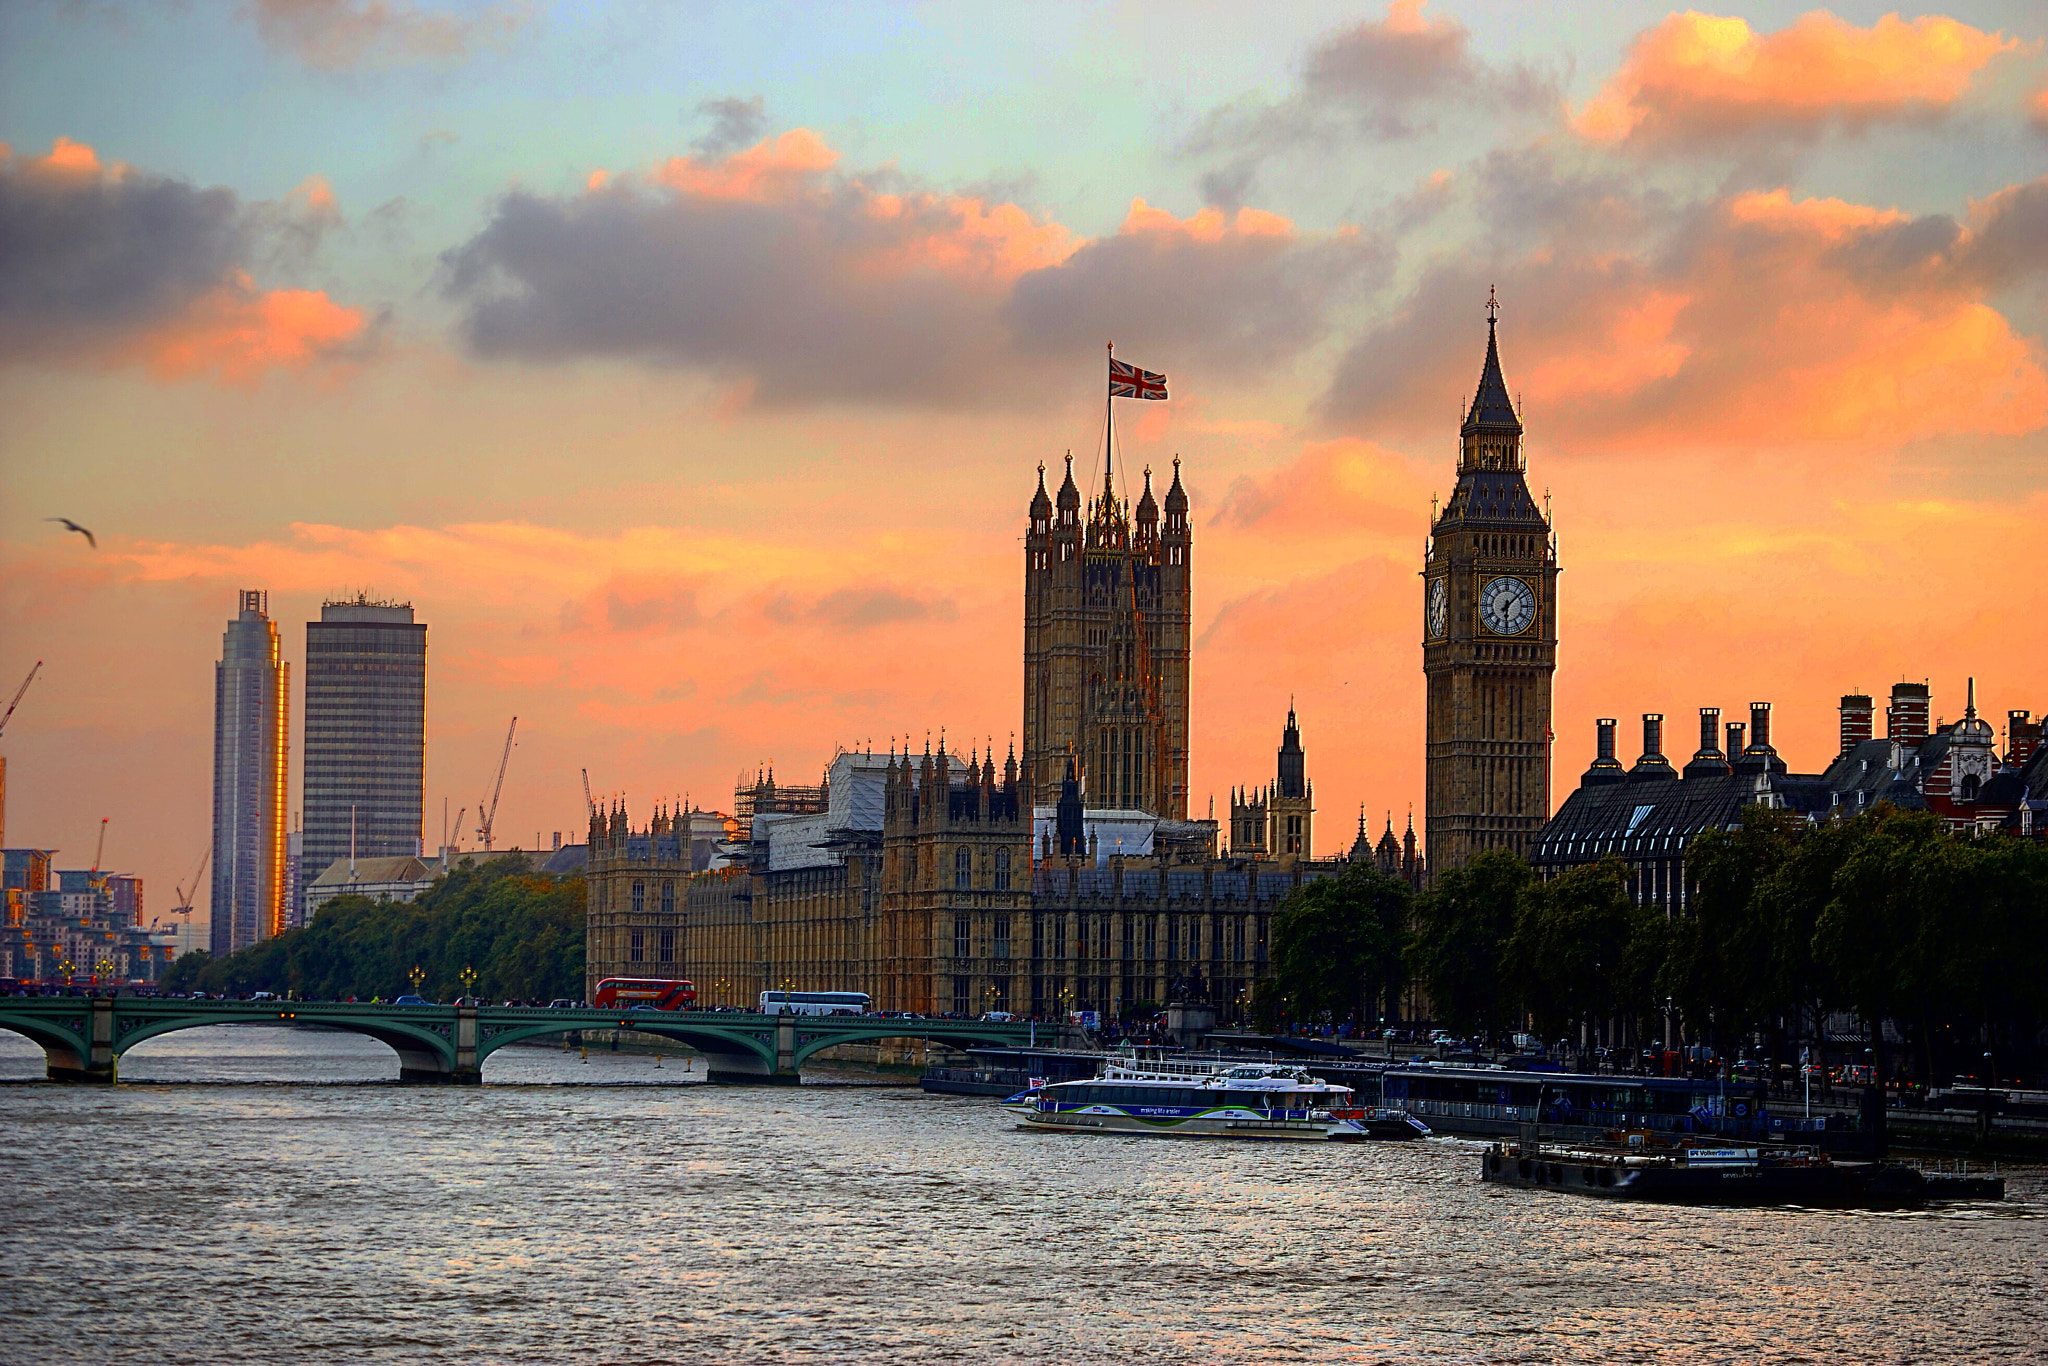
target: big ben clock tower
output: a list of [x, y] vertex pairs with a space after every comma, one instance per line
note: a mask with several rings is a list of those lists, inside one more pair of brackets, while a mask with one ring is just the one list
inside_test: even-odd
[[1426, 841], [1429, 872], [1460, 866], [1481, 850], [1500, 848], [1524, 854], [1548, 816], [1548, 757], [1557, 638], [1555, 549], [1550, 526], [1528, 490], [1521, 448], [1523, 428], [1502, 376], [1495, 332], [1496, 301], [1488, 299], [1489, 340], [1479, 386], [1462, 426], [1457, 485], [1432, 528], [1422, 577], [1426, 714]]

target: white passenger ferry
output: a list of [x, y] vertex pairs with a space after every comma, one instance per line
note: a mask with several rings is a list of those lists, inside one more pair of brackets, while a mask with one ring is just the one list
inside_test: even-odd
[[1289, 1064], [1147, 1060], [1130, 1055], [1106, 1061], [1098, 1077], [1043, 1086], [1014, 1097], [1004, 1105], [1024, 1126], [1078, 1133], [1159, 1135], [1278, 1140], [1353, 1140], [1424, 1136], [1428, 1128], [1402, 1114], [1385, 1115], [1353, 1105], [1352, 1091]]

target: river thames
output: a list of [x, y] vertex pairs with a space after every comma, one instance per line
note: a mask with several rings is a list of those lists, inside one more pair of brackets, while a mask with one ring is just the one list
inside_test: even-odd
[[0, 1357], [17, 1362], [1200, 1362], [1908, 1362], [2048, 1359], [2048, 1198], [2041, 1169], [2011, 1168], [2008, 1203], [1910, 1215], [1633, 1207], [1480, 1185], [1477, 1143], [1266, 1144], [1087, 1138], [1017, 1130], [985, 1101], [834, 1083], [775, 1090], [695, 1086], [676, 1058], [512, 1048], [490, 1059], [483, 1088], [403, 1087], [383, 1046], [346, 1035], [239, 1026], [163, 1037], [128, 1053], [117, 1089], [40, 1084], [41, 1052], [0, 1035], [1, 1107], [9, 1243], [0, 1288]]

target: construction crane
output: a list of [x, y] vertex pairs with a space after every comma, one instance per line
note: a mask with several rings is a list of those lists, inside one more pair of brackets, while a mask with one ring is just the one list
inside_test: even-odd
[[487, 810], [481, 800], [479, 804], [479, 825], [478, 832], [484, 851], [488, 852], [492, 849], [493, 825], [517, 725], [517, 718], [515, 714], [508, 728], [500, 764]]
[[179, 909], [190, 911], [212, 851], [210, 844], [205, 851], [191, 880], [191, 887], [189, 891], [182, 885], [175, 884], [180, 904]]
[[4, 713], [0, 713], [0, 731], [4, 731], [5, 724], [10, 719], [23, 696], [41, 668], [43, 662], [39, 659], [33, 666], [13, 697]]
[[103, 817], [97, 843], [95, 856], [89, 876], [96, 880], [98, 876], [103, 855], [106, 832], [110, 818]]
[[582, 784], [588, 810], [590, 814], [594, 814], [596, 810], [596, 805], [592, 796], [586, 767], [582, 771]]

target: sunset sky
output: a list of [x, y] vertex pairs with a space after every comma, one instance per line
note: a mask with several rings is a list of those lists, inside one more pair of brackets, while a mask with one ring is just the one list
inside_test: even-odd
[[[0, 20], [0, 707], [37, 658], [45, 668], [7, 729], [7, 839], [85, 867], [105, 815], [109, 866], [145, 875], [151, 912], [168, 909], [210, 840], [213, 667], [238, 588], [268, 588], [291, 664], [295, 810], [304, 627], [323, 597], [360, 589], [412, 601], [429, 628], [428, 827], [487, 792], [508, 717], [520, 716], [498, 842], [582, 829], [581, 769], [635, 812], [680, 793], [725, 810], [741, 770], [812, 783], [837, 746], [1009, 744], [1021, 714], [1022, 529], [1039, 462], [1099, 480], [1104, 347], [1172, 378], [1170, 403], [1120, 405], [1129, 475], [1181, 456], [1195, 521], [1194, 808], [1271, 777], [1289, 696], [1299, 708], [1324, 854], [1422, 800], [1421, 558], [1432, 498], [1453, 483], [1458, 415], [1480, 371], [1488, 286], [1499, 287], [1502, 363], [1525, 408], [1530, 486], [1553, 501], [1562, 566], [1554, 799], [1591, 758], [1594, 717], [1664, 711], [1673, 755], [1689, 754], [1695, 708], [1774, 701], [1778, 748], [1802, 772], [1832, 757], [1837, 695], [1926, 678], [1952, 720], [1971, 674], [2002, 739], [2006, 708], [2048, 709], [2041, 585], [2048, 514], [2048, 18], [2036, 0], [1917, 16], [1862, 4], [1664, 13], [1636, 4], [825, 6], [196, 0], [193, 4], [9, 3]], [[91, 527], [97, 551], [45, 517]]]

